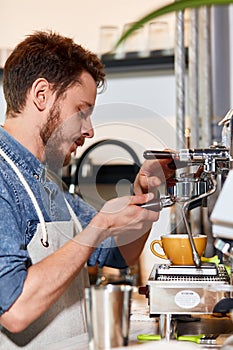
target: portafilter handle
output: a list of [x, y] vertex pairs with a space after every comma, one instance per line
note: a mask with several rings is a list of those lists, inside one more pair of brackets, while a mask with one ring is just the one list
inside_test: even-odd
[[161, 211], [163, 208], [168, 207], [169, 207], [175, 204], [175, 202], [171, 196], [161, 196], [151, 201], [144, 204], [140, 204], [139, 206], [148, 210], [151, 210], [157, 212]]

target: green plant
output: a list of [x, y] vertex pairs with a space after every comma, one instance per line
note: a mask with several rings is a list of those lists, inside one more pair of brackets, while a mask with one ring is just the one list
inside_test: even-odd
[[182, 11], [182, 10], [200, 7], [202, 6], [221, 5], [227, 5], [233, 3], [233, 0], [179, 0], [177, 1], [172, 3], [165, 6], [159, 8], [149, 13], [142, 17], [137, 21], [125, 32], [122, 35], [117, 42], [114, 48], [114, 50], [124, 41], [136, 30], [141, 27], [145, 24], [156, 18], [172, 12]]

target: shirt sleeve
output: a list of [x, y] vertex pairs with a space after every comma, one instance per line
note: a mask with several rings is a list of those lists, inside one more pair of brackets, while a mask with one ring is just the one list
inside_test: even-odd
[[0, 196], [0, 315], [9, 309], [22, 292], [23, 287], [27, 274], [27, 269], [30, 264], [30, 260], [23, 240], [22, 239], [22, 234], [19, 229], [16, 218], [16, 215], [6, 200], [3, 200]]
[[[98, 263], [100, 267], [106, 266], [111, 267], [122, 269], [128, 267], [123, 257], [120, 252], [119, 248], [117, 247], [113, 238], [109, 237], [100, 244], [95, 250], [90, 257], [88, 261], [88, 266], [94, 266]], [[76, 194], [72, 195], [67, 193], [67, 199], [72, 206], [83, 228], [85, 228], [96, 214], [97, 210], [84, 201]]]
[[90, 257], [88, 261], [88, 265], [91, 266], [97, 265], [95, 264], [98, 263], [99, 267], [107, 266], [110, 267], [122, 269], [127, 267], [127, 265], [125, 261], [120, 252], [119, 248], [115, 245], [115, 240], [111, 237], [109, 237], [109, 238], [103, 241], [99, 247], [97, 247]]

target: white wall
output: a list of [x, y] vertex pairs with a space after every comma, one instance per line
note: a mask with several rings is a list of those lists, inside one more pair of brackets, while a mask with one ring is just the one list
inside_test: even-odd
[[[152, 9], [157, 8], [162, 4], [170, 3], [170, 0], [119, 0], [115, 1], [107, 0], [88, 0], [84, 1], [76, 0], [57, 1], [53, 0], [41, 0], [37, 2], [30, 0], [0, 0], [0, 49], [7, 48], [11, 49], [27, 35], [36, 30], [45, 30], [50, 29], [65, 35], [73, 37], [77, 41], [98, 54], [99, 44], [99, 28], [104, 25], [116, 25], [121, 30], [124, 24], [134, 21]], [[172, 71], [168, 72], [149, 72], [124, 74], [124, 78], [121, 74], [108, 74], [108, 86], [106, 92], [97, 98], [97, 106], [111, 105], [115, 112], [114, 104], [116, 103], [142, 107], [141, 121], [147, 130], [152, 132], [156, 129], [157, 135], [161, 137], [161, 143], [171, 148], [174, 140], [175, 108], [175, 79]], [[161, 212], [162, 220], [155, 224], [150, 240], [161, 234], [169, 232], [167, 211]], [[155, 259], [150, 251], [148, 242], [142, 255], [145, 280]], [[4, 118], [5, 110], [5, 104], [0, 85], [0, 124]], [[125, 114], [119, 114], [119, 121], [124, 122], [135, 121], [135, 113], [128, 113], [126, 120]], [[170, 35], [174, 37], [173, 22], [174, 16], [171, 17]], [[156, 119], [145, 118], [151, 114], [147, 111], [153, 111]], [[233, 83], [233, 74], [231, 70], [231, 80]], [[231, 45], [231, 54], [233, 58], [233, 50]], [[231, 19], [233, 14], [231, 7]], [[109, 113], [110, 119], [113, 114]], [[164, 119], [168, 122], [166, 126]]]
[[[42, 0], [38, 3], [30, 0], [15, 1], [17, 0], [0, 0], [0, 65], [3, 60], [1, 57], [1, 50], [11, 49], [27, 35], [36, 30], [42, 30], [51, 29], [65, 35], [73, 37], [75, 40], [98, 54], [99, 44], [99, 30], [101, 26], [108, 25], [113, 25], [118, 26], [121, 31], [124, 24], [134, 21], [151, 10], [170, 2], [169, 0], [147, 0], [145, 3], [140, 0], [120, 0], [116, 1], [102, 0], [95, 1], [91, 0], [82, 1], [78, 0], [54, 1], [56, 0]], [[160, 81], [159, 76], [152, 73], [151, 76], [141, 77], [131, 75], [127, 80], [121, 80], [118, 75], [108, 76], [108, 89], [105, 94], [100, 97], [100, 103], [106, 103], [110, 100], [119, 101], [126, 101], [132, 103], [136, 102], [148, 108], [154, 108], [160, 113], [167, 115], [174, 115], [174, 84], [169, 82], [172, 77], [168, 77]], [[0, 123], [4, 119], [5, 111], [5, 104], [0, 84]], [[164, 17], [169, 19], [170, 25], [170, 34], [174, 35], [173, 27], [174, 15]], [[163, 89], [168, 92], [169, 100], [164, 103], [164, 97], [161, 99]]]
[[28, 34], [35, 30], [46, 29], [51, 29], [72, 37], [77, 41], [85, 45], [91, 50], [97, 52], [98, 50], [99, 28], [104, 25], [115, 25], [122, 28], [123, 24], [134, 21], [152, 9], [157, 8], [162, 4], [166, 4], [172, 1], [167, 0], [149, 0], [145, 1], [137, 0], [119, 0], [115, 1], [103, 0], [87, 0], [83, 1], [79, 0], [68, 0], [64, 1], [46, 0], [41, 0], [37, 2], [29, 0], [0, 0], [0, 48], [8, 47], [12, 48]]
[[118, 102], [133, 103], [151, 109], [156, 112], [165, 116], [174, 117], [175, 113], [175, 79], [173, 70], [169, 71], [157, 72], [156, 71], [131, 73], [132, 74], [107, 74], [107, 89], [104, 93], [99, 95], [97, 99], [97, 103], [106, 103], [120, 101]]
[[[11, 49], [28, 34], [32, 33], [34, 30], [51, 29], [72, 37], [78, 42], [83, 44], [91, 50], [98, 53], [99, 43], [99, 28], [104, 25], [115, 25], [122, 29], [124, 24], [134, 21], [151, 10], [171, 2], [173, 0], [149, 0], [145, 1], [137, 0], [120, 0], [116, 1], [102, 0], [95, 1], [91, 0], [82, 1], [78, 0], [57, 1], [53, 0], [42, 0], [38, 3], [30, 0], [0, 0], [0, 50], [6, 48]], [[173, 100], [168, 99], [164, 105], [163, 99], [157, 98], [157, 93], [161, 90], [170, 92], [173, 88], [173, 85], [167, 85], [167, 78], [161, 81], [161, 89], [156, 91], [152, 86], [151, 94], [143, 96], [143, 102], [149, 107], [153, 104], [159, 112], [170, 115], [173, 114], [174, 107]], [[170, 36], [174, 38], [174, 14], [166, 17], [170, 24]], [[109, 85], [114, 93], [116, 99], [119, 93], [115, 89], [117, 78], [111, 77], [108, 79], [113, 79]], [[136, 86], [131, 78], [129, 82], [122, 83], [121, 89], [125, 89], [126, 93], [124, 96], [128, 96], [128, 91], [127, 86], [132, 87], [132, 85]], [[0, 92], [0, 119], [5, 108]], [[233, 55], [232, 50], [233, 45], [231, 45], [233, 33], [231, 28], [229, 45], [232, 59]], [[232, 91], [233, 81], [233, 70], [231, 69], [229, 73], [231, 82], [229, 90]], [[233, 16], [233, 6], [230, 6], [230, 24]], [[134, 100], [139, 95], [134, 88]], [[109, 99], [110, 89], [109, 89], [105, 98]], [[217, 90], [217, 95], [223, 92]], [[140, 78], [138, 83], [142, 83], [142, 79]], [[1, 50], [0, 52], [0, 65], [1, 63]], [[146, 83], [150, 84], [149, 78]], [[139, 102], [142, 97], [140, 96]]]

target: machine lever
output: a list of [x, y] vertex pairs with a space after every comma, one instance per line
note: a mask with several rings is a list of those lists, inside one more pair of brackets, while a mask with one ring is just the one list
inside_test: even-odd
[[140, 205], [140, 206], [145, 209], [150, 210], [157, 212], [161, 211], [163, 208], [162, 202], [160, 200], [156, 200], [158, 201], [148, 202], [147, 203]]
[[152, 201], [142, 204], [138, 205], [141, 206], [143, 208], [157, 212], [161, 211], [164, 208], [172, 206], [175, 204], [174, 198], [169, 195], [170, 196], [161, 196], [158, 198]]
[[179, 160], [179, 156], [178, 153], [166, 151], [149, 150], [145, 150], [143, 154], [144, 158], [149, 160], [160, 159], [168, 159], [172, 161], [168, 164], [168, 166], [169, 168], [173, 170], [174, 170], [188, 166], [187, 165], [187, 161], [183, 161]]

